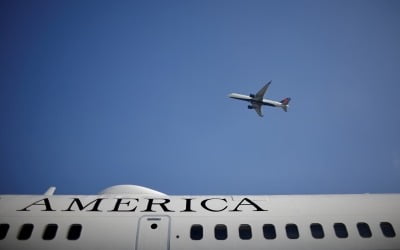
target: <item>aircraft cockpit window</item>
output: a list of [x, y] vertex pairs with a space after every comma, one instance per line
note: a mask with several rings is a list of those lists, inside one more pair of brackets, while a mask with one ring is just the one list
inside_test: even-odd
[[51, 240], [55, 238], [58, 227], [58, 225], [56, 224], [48, 224], [45, 229], [43, 233], [43, 237], [42, 235], [43, 240]]
[[220, 224], [219, 224], [215, 226], [214, 235], [215, 233], [215, 238], [218, 240], [226, 240], [227, 238], [227, 229], [226, 225]]
[[276, 233], [275, 226], [272, 224], [264, 224], [263, 226], [263, 230], [264, 238], [267, 239], [275, 239], [276, 237]]
[[318, 223], [312, 223], [310, 226], [311, 231], [312, 235], [315, 239], [320, 239], [324, 238], [324, 233], [322, 225]]
[[69, 229], [67, 237], [68, 240], [76, 240], [80, 238], [81, 233], [82, 229], [82, 225], [78, 224], [72, 224]]
[[203, 229], [202, 225], [196, 224], [194, 225], [192, 225], [190, 232], [190, 236], [192, 240], [201, 240], [203, 237]]
[[23, 224], [20, 230], [17, 238], [20, 240], [26, 240], [30, 238], [34, 227], [33, 224]]
[[335, 223], [334, 226], [335, 233], [338, 238], [347, 238], [348, 236], [348, 232], [346, 227], [345, 224], [341, 223]]
[[239, 227], [239, 235], [242, 240], [248, 240], [252, 238], [252, 233], [251, 226], [247, 224], [241, 224]]
[[357, 224], [357, 228], [359, 233], [361, 237], [366, 238], [370, 238], [372, 235], [370, 228], [368, 224], [363, 222], [361, 222]]
[[0, 224], [0, 240], [3, 240], [6, 236], [8, 232], [10, 226], [8, 225], [10, 224]]
[[385, 237], [391, 238], [396, 236], [393, 226], [388, 222], [383, 222], [381, 223], [380, 224], [380, 225], [382, 232]]
[[298, 239], [299, 237], [299, 233], [298, 228], [296, 224], [288, 224], [286, 225], [286, 229], [287, 237], [290, 239]]

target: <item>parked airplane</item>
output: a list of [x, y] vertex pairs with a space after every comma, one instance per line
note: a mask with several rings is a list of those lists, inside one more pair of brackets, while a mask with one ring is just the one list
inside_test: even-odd
[[257, 113], [258, 115], [262, 117], [263, 115], [261, 109], [262, 105], [265, 105], [275, 107], [281, 107], [286, 113], [289, 106], [289, 101], [290, 103], [291, 98], [286, 98], [279, 102], [267, 99], [264, 99], [264, 95], [272, 81], [270, 81], [254, 95], [255, 94], [250, 94], [249, 96], [241, 94], [233, 93], [229, 94], [229, 97], [232, 98], [247, 101], [252, 105], [248, 105], [248, 109], [254, 109]]
[[379, 250], [400, 250], [400, 194], [308, 195], [283, 195], [261, 196], [244, 195], [238, 196], [171, 196], [147, 188], [131, 185], [120, 185], [108, 188], [96, 195], [54, 195], [55, 188], [51, 188], [43, 195], [0, 195], [0, 250], [25, 249], [52, 249], [157, 250], [269, 250]]

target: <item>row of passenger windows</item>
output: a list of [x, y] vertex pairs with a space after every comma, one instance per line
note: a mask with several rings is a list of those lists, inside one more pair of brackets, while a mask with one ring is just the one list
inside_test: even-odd
[[[220, 240], [226, 240], [228, 237], [228, 233], [227, 226], [223, 224], [217, 224], [214, 228], [214, 235], [215, 239]], [[238, 229], [239, 238], [243, 240], [248, 240], [252, 238], [252, 227], [248, 224], [241, 224]], [[324, 230], [322, 225], [318, 223], [312, 223], [310, 226], [310, 231], [313, 238], [318, 239], [323, 239], [325, 236]], [[393, 226], [388, 222], [380, 222], [380, 228], [383, 235], [388, 238], [392, 238], [396, 236]], [[346, 238], [349, 236], [346, 225], [342, 223], [334, 223], [333, 227], [336, 237], [341, 238]], [[195, 224], [191, 226], [190, 234], [191, 240], [201, 240], [203, 237], [203, 226], [199, 224]], [[270, 240], [275, 239], [277, 235], [275, 227], [273, 224], [264, 224], [262, 229], [263, 231], [264, 238]], [[300, 236], [297, 224], [286, 224], [285, 229], [287, 238], [292, 239], [298, 239]], [[363, 238], [368, 238], [372, 237], [372, 233], [370, 228], [368, 224], [364, 222], [359, 222], [361, 223], [357, 223], [357, 228], [359, 235]]]
[[[30, 224], [23, 224], [20, 229], [17, 235], [17, 239], [20, 240], [28, 240], [31, 236], [34, 229], [34, 225], [29, 223]], [[45, 240], [53, 240], [56, 236], [58, 229], [58, 225], [56, 224], [47, 224], [42, 234], [42, 239]], [[70, 240], [76, 240], [80, 238], [81, 233], [82, 229], [82, 225], [78, 224], [72, 224], [69, 228], [67, 235], [67, 239]], [[10, 226], [9, 224], [0, 224], [0, 240], [2, 240], [6, 237], [9, 230]]]
[[[34, 229], [34, 224], [23, 224], [20, 229], [17, 236], [17, 240], [28, 240], [31, 236]], [[58, 224], [47, 224], [42, 235], [43, 240], [51, 240], [55, 238], [58, 230]], [[67, 240], [75, 240], [79, 239], [82, 231], [82, 224], [72, 224], [69, 228], [67, 235]], [[228, 237], [228, 230], [226, 225], [222, 224], [217, 224], [214, 228], [214, 237], [218, 240], [226, 240]], [[310, 226], [311, 235], [316, 239], [321, 239], [325, 237], [324, 229], [320, 223], [312, 223]], [[252, 238], [252, 227], [248, 224], [241, 224], [238, 229], [240, 239], [244, 240], [248, 240]], [[388, 222], [380, 222], [380, 228], [383, 235], [388, 238], [392, 238], [396, 236], [393, 226]], [[298, 239], [300, 236], [297, 224], [288, 224], [285, 226], [286, 236], [290, 239]], [[192, 240], [201, 240], [203, 237], [203, 226], [199, 224], [191, 225], [190, 236]], [[264, 224], [262, 229], [263, 231], [264, 238], [271, 240], [277, 237], [275, 226], [273, 224]], [[368, 238], [372, 237], [372, 233], [368, 224], [364, 222], [357, 223], [357, 228], [359, 235], [363, 238]], [[348, 233], [346, 225], [342, 223], [334, 223], [333, 227], [337, 238], [348, 238]], [[5, 239], [9, 230], [10, 226], [9, 224], [0, 224], [0, 240]]]

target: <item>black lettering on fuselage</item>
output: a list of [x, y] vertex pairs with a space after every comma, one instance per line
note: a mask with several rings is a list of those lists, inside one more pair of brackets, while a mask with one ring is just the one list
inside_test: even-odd
[[92, 209], [86, 211], [97, 212], [102, 212], [98, 208], [101, 202], [104, 198], [99, 198], [94, 200], [90, 202], [84, 206], [83, 205], [80, 200], [79, 198], [74, 198], [67, 210], [61, 210], [64, 211], [76, 211], [72, 209], [73, 205], [76, 204], [77, 208], [81, 211], [85, 209], [92, 204], [94, 204], [93, 205]]
[[243, 210], [239, 210], [239, 207], [242, 206], [253, 206], [255, 210], [252, 211], [269, 211], [263, 209], [254, 202], [247, 198], [243, 198], [233, 210], [230, 210], [230, 212], [240, 212]]
[[[129, 208], [131, 201], [134, 201], [139, 202], [139, 199], [135, 198], [118, 198], [116, 202], [113, 210], [107, 210], [110, 212], [132, 212], [136, 211], [137, 207], [137, 206], [132, 207], [132, 209], [127, 209], [121, 210], [120, 207], [121, 205], [125, 205]], [[123, 200], [129, 200], [124, 202], [123, 201]]]
[[186, 209], [179, 212], [197, 212], [191, 209], [191, 200], [192, 202], [193, 198], [185, 198], [187, 199], [183, 199], [185, 200], [185, 206], [186, 204], [185, 208]]
[[208, 198], [210, 199], [206, 199], [201, 202], [201, 206], [205, 209], [212, 212], [220, 212], [225, 210], [228, 206], [226, 205], [222, 208], [220, 209], [213, 209], [208, 207], [207, 202], [211, 200], [220, 200], [225, 202], [225, 205], [227, 202], [228, 201], [224, 198]]
[[[150, 198], [148, 199], [147, 208], [144, 210], [140, 212], [157, 212], [153, 210], [152, 209], [153, 205], [157, 205], [161, 207], [164, 212], [174, 212], [173, 210], [169, 210], [166, 205], [167, 204], [171, 201], [168, 199], [161, 199], [163, 198], [157, 199], [152, 199]], [[162, 200], [159, 202], [155, 202], [155, 200]]]
[[30, 208], [32, 206], [44, 206], [44, 209], [40, 211], [56, 211], [51, 208], [50, 201], [49, 202], [48, 198], [44, 198], [44, 199], [39, 200], [35, 202], [20, 210], [16, 210], [19, 211], [32, 211], [27, 208]]
[[[174, 204], [170, 204], [171, 200], [166, 198], [99, 198], [91, 200], [77, 198], [63, 199], [62, 200], [64, 204], [62, 208], [68, 208], [63, 210], [53, 209], [54, 203], [52, 205], [49, 198], [44, 198], [36, 201], [21, 209], [15, 211], [43, 211], [50, 212], [54, 211], [71, 212], [77, 211], [94, 212], [173, 212], [178, 211], [182, 213], [191, 212], [197, 212], [200, 210], [216, 213], [225, 211], [228, 212], [237, 212], [250, 211], [259, 212], [268, 211], [254, 201], [249, 198], [244, 198], [237, 200], [228, 200], [228, 198], [211, 198], [196, 200], [199, 198], [182, 198], [172, 200]], [[56, 203], [59, 206], [61, 199]], [[108, 202], [102, 201], [104, 200], [108, 200]], [[172, 210], [173, 207], [177, 209]], [[101, 207], [100, 205], [105, 205]]]

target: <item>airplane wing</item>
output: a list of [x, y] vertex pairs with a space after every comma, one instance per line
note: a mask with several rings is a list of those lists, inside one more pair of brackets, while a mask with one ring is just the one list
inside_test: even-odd
[[255, 96], [255, 99], [259, 101], [263, 99], [264, 95], [266, 92], [268, 88], [272, 81], [268, 82], [268, 83], [264, 85], [264, 87], [259, 90]]
[[262, 106], [261, 104], [253, 103], [252, 106], [253, 108], [260, 117], [264, 117], [263, 116], [261, 108]]

